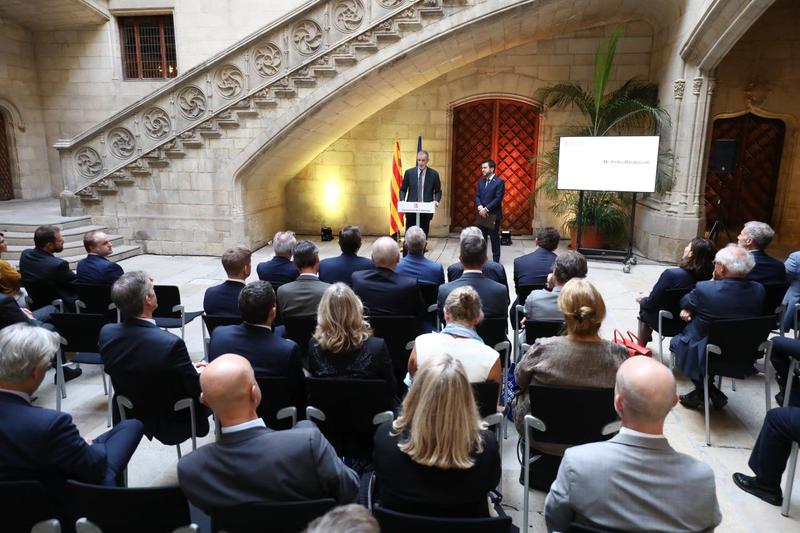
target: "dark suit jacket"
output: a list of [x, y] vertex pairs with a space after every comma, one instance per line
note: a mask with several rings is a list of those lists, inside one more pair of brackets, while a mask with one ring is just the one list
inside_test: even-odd
[[[482, 272], [486, 277], [503, 285], [508, 289], [508, 283], [505, 269], [501, 263], [490, 261], [486, 261], [482, 267]], [[461, 277], [465, 268], [462, 263], [458, 262], [449, 266], [447, 270], [447, 278], [449, 282], [455, 281]]]
[[340, 504], [354, 502], [358, 488], [358, 475], [342, 463], [333, 448], [312, 422], [301, 421], [292, 430], [274, 431], [260, 426], [232, 433], [222, 433], [218, 442], [208, 444], [181, 458], [178, 464], [178, 480], [190, 503], [208, 512], [212, 509], [259, 501], [280, 502], [333, 498]]
[[754, 250], [749, 253], [751, 253], [755, 261], [755, 265], [748, 275], [746, 279], [762, 283], [767, 282], [786, 282], [786, 271], [784, 263], [767, 255], [764, 251]]
[[513, 273], [515, 290], [521, 285], [545, 285], [548, 276], [551, 272], [557, 256], [555, 253], [544, 248], [539, 247], [530, 253], [514, 259], [514, 271]]
[[318, 306], [324, 292], [330, 285], [319, 280], [318, 277], [311, 274], [301, 274], [298, 279], [279, 288], [277, 298], [277, 303], [279, 315], [283, 318], [289, 317], [312, 316], [317, 314]]
[[440, 285], [445, 282], [443, 266], [439, 263], [430, 260], [421, 255], [409, 254], [401, 259], [396, 269], [396, 273], [417, 279], [418, 283], [426, 283]]
[[507, 290], [503, 285], [484, 276], [475, 272], [466, 272], [459, 279], [440, 286], [438, 296], [438, 304], [440, 309], [444, 309], [444, 303], [447, 297], [455, 288], [465, 286], [472, 286], [478, 293], [481, 299], [482, 307], [484, 314], [486, 318], [505, 317], [509, 306], [509, 298]]
[[370, 315], [413, 316], [420, 316], [424, 311], [424, 304], [417, 285], [416, 279], [398, 274], [387, 268], [376, 268], [375, 269], [356, 272], [352, 274], [352, 284], [354, 292], [359, 296]]
[[229, 316], [240, 317], [238, 301], [240, 292], [245, 286], [245, 282], [227, 280], [220, 284], [208, 288], [204, 295], [203, 307], [206, 315]]
[[496, 174], [489, 184], [485, 178], [481, 178], [478, 183], [476, 193], [476, 207], [481, 206], [485, 207], [489, 212], [496, 215], [499, 222], [503, 219], [502, 204], [505, 186], [503, 181]]
[[709, 324], [715, 320], [761, 316], [765, 291], [762, 285], [753, 281], [733, 279], [699, 281], [693, 290], [681, 299], [681, 308], [693, 310], [693, 318], [679, 335], [673, 337], [670, 343], [670, 349], [676, 356], [676, 366], [690, 379], [699, 380], [703, 377], [705, 370], [705, 353]]
[[375, 266], [370, 259], [353, 254], [343, 253], [339, 256], [321, 260], [319, 270], [319, 279], [324, 282], [331, 284], [338, 282], [342, 282], [352, 286], [352, 274], [358, 271], [375, 269]]
[[33, 406], [22, 398], [10, 393], [0, 392], [0, 481], [32, 479], [56, 483], [71, 479], [97, 484], [103, 481], [106, 473], [106, 460], [105, 445], [101, 443], [90, 445], [81, 437], [69, 414]]
[[295, 280], [299, 275], [299, 271], [290, 259], [279, 256], [274, 256], [271, 260], [257, 264], [257, 274], [260, 280], [269, 281], [275, 288]]
[[4, 294], [0, 294], [0, 329], [1, 329], [13, 324], [22, 322], [26, 323], [31, 322], [37, 323], [33, 321], [26, 316], [20, 308], [15, 299]]
[[[423, 202], [429, 202], [434, 201], [441, 202], [442, 192], [439, 175], [437, 171], [429, 167], [426, 168], [423, 189]], [[405, 171], [399, 192], [399, 200], [418, 201], [418, 167], [413, 167]]]
[[[662, 306], [666, 290], [676, 288], [694, 288], [698, 280], [688, 271], [679, 267], [667, 269], [662, 273], [648, 296], [640, 301], [640, 317], [651, 329], [656, 330], [658, 326], [658, 313]], [[680, 321], [679, 317], [675, 315], [674, 320]]]
[[256, 374], [289, 377], [302, 383], [303, 378], [300, 348], [295, 342], [278, 336], [269, 329], [246, 323], [236, 325], [220, 326], [214, 329], [209, 346], [209, 361], [225, 353], [235, 353], [249, 360]]
[[[176, 434], [185, 431], [186, 420], [184, 415], [172, 413], [172, 406], [177, 400], [188, 397], [199, 399], [200, 390], [198, 374], [191, 362], [185, 343], [180, 337], [162, 330], [152, 323], [138, 319], [132, 319], [119, 324], [107, 324], [101, 329], [99, 337], [99, 349], [106, 373], [111, 377], [115, 390], [120, 390], [115, 381], [124, 379], [128, 376], [152, 376], [156, 378], [175, 377], [175, 382], [169, 390], [159, 390], [158, 394], [166, 400], [163, 414], [150, 420], [144, 420], [144, 433], [149, 439], [154, 436], [163, 442], [173, 440]], [[208, 432], [208, 411], [198, 400], [196, 404], [197, 433], [200, 437]], [[152, 382], [142, 380], [140, 393], [153, 386]]]
[[78, 262], [76, 270], [77, 274], [77, 283], [85, 284], [106, 285], [111, 285], [124, 273], [122, 267], [116, 263], [105, 258], [94, 254], [89, 254], [87, 257]]
[[33, 310], [50, 304], [54, 299], [62, 299], [70, 306], [74, 305], [76, 297], [76, 290], [73, 285], [77, 276], [70, 270], [69, 265], [66, 261], [51, 254], [38, 249], [34, 248], [24, 250], [21, 255], [19, 264], [23, 285], [33, 300]]

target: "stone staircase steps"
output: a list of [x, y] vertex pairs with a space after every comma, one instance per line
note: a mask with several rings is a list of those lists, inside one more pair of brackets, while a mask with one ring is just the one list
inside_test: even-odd
[[[53, 254], [60, 258], [74, 257], [80, 255], [85, 255], [85, 250], [83, 244], [82, 239], [78, 239], [69, 242], [65, 241], [63, 251], [55, 254]], [[17, 260], [25, 249], [33, 247], [32, 237], [27, 244], [17, 245], [9, 245], [7, 251], [3, 253], [3, 259], [10, 260], [12, 259]], [[123, 236], [119, 235], [108, 235], [111, 241], [114, 249], [124, 244]]]
[[15, 215], [12, 220], [0, 221], [0, 231], [5, 232], [7, 241], [9, 232], [29, 232], [31, 236], [37, 227], [44, 225], [57, 225], [63, 230], [91, 224], [91, 216], [75, 216], [71, 217], [57, 216], [52, 216], [38, 217], [20, 213], [19, 216]]
[[[28, 231], [9, 231], [5, 232], [5, 238], [10, 250], [12, 246], [22, 246], [26, 248], [33, 246], [33, 234], [37, 226], [30, 227]], [[91, 224], [69, 228], [62, 229], [62, 236], [66, 244], [75, 241], [82, 243], [83, 236], [86, 232], [94, 230], [95, 231], [107, 229], [103, 226]], [[92, 221], [89, 217], [88, 222]]]
[[[116, 262], [142, 254], [141, 248], [137, 245], [121, 245], [114, 247], [114, 252], [107, 258], [115, 262]], [[70, 268], [74, 270], [77, 266], [78, 261], [86, 257], [86, 253], [69, 256], [60, 256], [69, 263]], [[18, 259], [8, 259], [8, 262], [13, 266], [18, 268]], [[83, 250], [82, 245], [80, 250]]]

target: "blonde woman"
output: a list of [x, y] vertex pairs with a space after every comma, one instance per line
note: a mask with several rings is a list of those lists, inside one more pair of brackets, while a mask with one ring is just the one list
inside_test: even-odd
[[396, 395], [396, 382], [389, 352], [383, 339], [372, 337], [371, 326], [363, 319], [363, 305], [352, 289], [343, 283], [336, 283], [325, 290], [318, 308], [316, 330], [309, 343], [309, 369], [312, 375], [318, 377], [347, 377], [367, 379], [382, 379], [386, 381], [393, 396]]
[[401, 415], [393, 422], [386, 422], [376, 430], [373, 460], [377, 481], [377, 498], [383, 506], [397, 511], [430, 516], [488, 516], [487, 492], [498, 485], [501, 474], [499, 448], [494, 436], [481, 422], [466, 372], [461, 362], [446, 354], [429, 357], [417, 372], [413, 385], [405, 398]]
[[462, 363], [471, 383], [491, 381], [499, 383], [501, 378], [501, 366], [498, 352], [485, 344], [475, 330], [483, 317], [480, 295], [470, 285], [454, 289], [446, 298], [443, 311], [447, 326], [439, 333], [431, 333], [418, 336], [408, 362], [409, 376], [413, 378], [419, 366], [432, 356], [446, 353], [451, 355]]

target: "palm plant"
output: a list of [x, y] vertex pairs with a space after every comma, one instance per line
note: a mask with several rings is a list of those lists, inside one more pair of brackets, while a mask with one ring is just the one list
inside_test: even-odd
[[[539, 89], [535, 95], [543, 104], [543, 110], [575, 107], [580, 113], [582, 121], [570, 128], [569, 136], [656, 135], [669, 125], [669, 115], [658, 104], [658, 88], [656, 84], [630, 79], [617, 89], [606, 93], [608, 83], [621, 30], [617, 27], [607, 43], [597, 46], [593, 87], [589, 90], [576, 83], [561, 83]], [[631, 198], [629, 194], [610, 192], [584, 192], [583, 225], [596, 227], [613, 241], [624, 235]], [[538, 157], [539, 181], [537, 187], [552, 203], [553, 212], [564, 219], [564, 229], [568, 230], [577, 226], [578, 191], [561, 191], [557, 190], [558, 152], [559, 139], [556, 139], [555, 147]], [[659, 155], [659, 161], [656, 182], [656, 192], [663, 193], [672, 188], [672, 159], [670, 151], [662, 151]]]

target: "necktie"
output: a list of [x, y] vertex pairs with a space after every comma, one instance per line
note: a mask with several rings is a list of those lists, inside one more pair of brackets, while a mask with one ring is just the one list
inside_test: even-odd
[[418, 201], [420, 202], [424, 201], [423, 198], [423, 192], [424, 174], [424, 170], [418, 172]]

